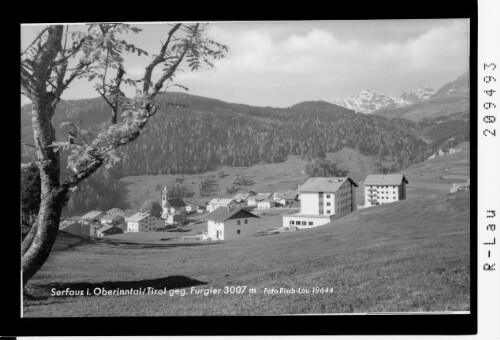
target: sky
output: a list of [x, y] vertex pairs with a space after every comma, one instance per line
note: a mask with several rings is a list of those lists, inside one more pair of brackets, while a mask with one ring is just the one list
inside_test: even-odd
[[[218, 22], [210, 23], [208, 34], [214, 40], [228, 46], [229, 50], [225, 58], [215, 63], [215, 68], [204, 68], [195, 72], [186, 71], [177, 75], [176, 82], [190, 88], [189, 93], [231, 102], [260, 106], [287, 107], [306, 100], [321, 100], [332, 102], [337, 99], [354, 96], [365, 88], [384, 94], [397, 97], [404, 92], [427, 86], [437, 89], [467, 71], [469, 67], [469, 19], [413, 19], [406, 20], [297, 21], [261, 22]], [[165, 23], [132, 23], [143, 30], [138, 34], [131, 33], [125, 37], [130, 42], [149, 52], [149, 56], [124, 55], [128, 77], [141, 79], [145, 67], [164, 41], [170, 27]], [[63, 95], [63, 99], [91, 98], [98, 96], [90, 82], [78, 79]], [[21, 26], [21, 47], [28, 46], [44, 26]], [[129, 95], [136, 93], [132, 87], [124, 90]], [[84, 26], [73, 26], [69, 29], [80, 29]], [[30, 101], [22, 96], [22, 104]]]

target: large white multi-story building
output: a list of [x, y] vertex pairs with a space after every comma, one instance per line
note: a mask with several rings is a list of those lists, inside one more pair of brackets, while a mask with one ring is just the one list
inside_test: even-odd
[[365, 178], [364, 185], [365, 207], [370, 207], [376, 205], [398, 201], [406, 199], [406, 185], [408, 182], [403, 174], [370, 174]]
[[283, 227], [296, 227], [300, 229], [314, 227], [328, 223], [332, 220], [343, 216], [355, 210], [356, 210], [355, 189], [358, 185], [353, 180], [348, 177], [311, 177], [297, 190], [300, 194], [301, 207], [299, 214], [283, 215]]

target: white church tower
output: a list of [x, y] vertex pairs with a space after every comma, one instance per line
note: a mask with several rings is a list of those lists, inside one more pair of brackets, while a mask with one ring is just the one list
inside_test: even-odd
[[169, 193], [166, 185], [162, 193], [162, 216], [165, 220], [166, 225], [169, 225], [184, 222], [186, 219], [186, 205], [184, 201], [180, 198], [173, 198], [169, 197]]
[[169, 196], [167, 187], [165, 184], [165, 186], [162, 193], [162, 207], [163, 211], [162, 214], [162, 218], [167, 218], [167, 216], [170, 212], [170, 205], [168, 201]]

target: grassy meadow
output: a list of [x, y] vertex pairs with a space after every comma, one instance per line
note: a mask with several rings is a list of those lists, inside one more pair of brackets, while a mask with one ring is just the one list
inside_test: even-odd
[[[470, 253], [469, 192], [454, 194], [435, 194], [428, 197], [419, 197], [396, 203], [360, 210], [324, 226], [309, 230], [251, 237], [231, 242], [197, 243], [166, 242], [162, 245], [158, 239], [133, 243], [120, 239], [83, 240], [79, 237], [61, 234], [57, 249], [33, 280], [30, 288], [36, 299], [28, 298], [24, 300], [24, 317], [109, 316], [228, 315], [256, 315], [312, 313], [385, 312], [418, 311], [465, 311], [470, 309]], [[97, 287], [130, 289], [152, 287], [160, 289], [187, 289], [187, 295], [84, 296], [80, 297], [50, 296], [51, 289], [92, 290]], [[242, 294], [199, 295], [189, 294], [191, 288], [222, 288], [226, 286], [247, 286], [247, 292]], [[309, 293], [281, 294], [266, 294], [264, 288], [279, 288], [309, 289]], [[325, 287], [330, 289], [328, 293], [313, 293], [313, 287]], [[250, 288], [255, 289], [255, 293], [247, 293]]]

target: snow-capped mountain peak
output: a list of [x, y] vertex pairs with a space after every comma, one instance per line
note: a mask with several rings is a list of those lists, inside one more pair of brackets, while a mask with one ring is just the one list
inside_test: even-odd
[[407, 92], [405, 92], [399, 97], [402, 99], [408, 104], [405, 105], [409, 105], [417, 103], [430, 98], [436, 91], [433, 89], [429, 87], [425, 86], [421, 87], [416, 90]]
[[424, 86], [414, 91], [404, 92], [401, 96], [397, 98], [385, 95], [369, 89], [363, 89], [357, 96], [340, 99], [335, 101], [333, 103], [358, 112], [367, 113], [371, 113], [382, 108], [397, 108], [417, 103], [427, 99], [436, 92], [428, 87]]

